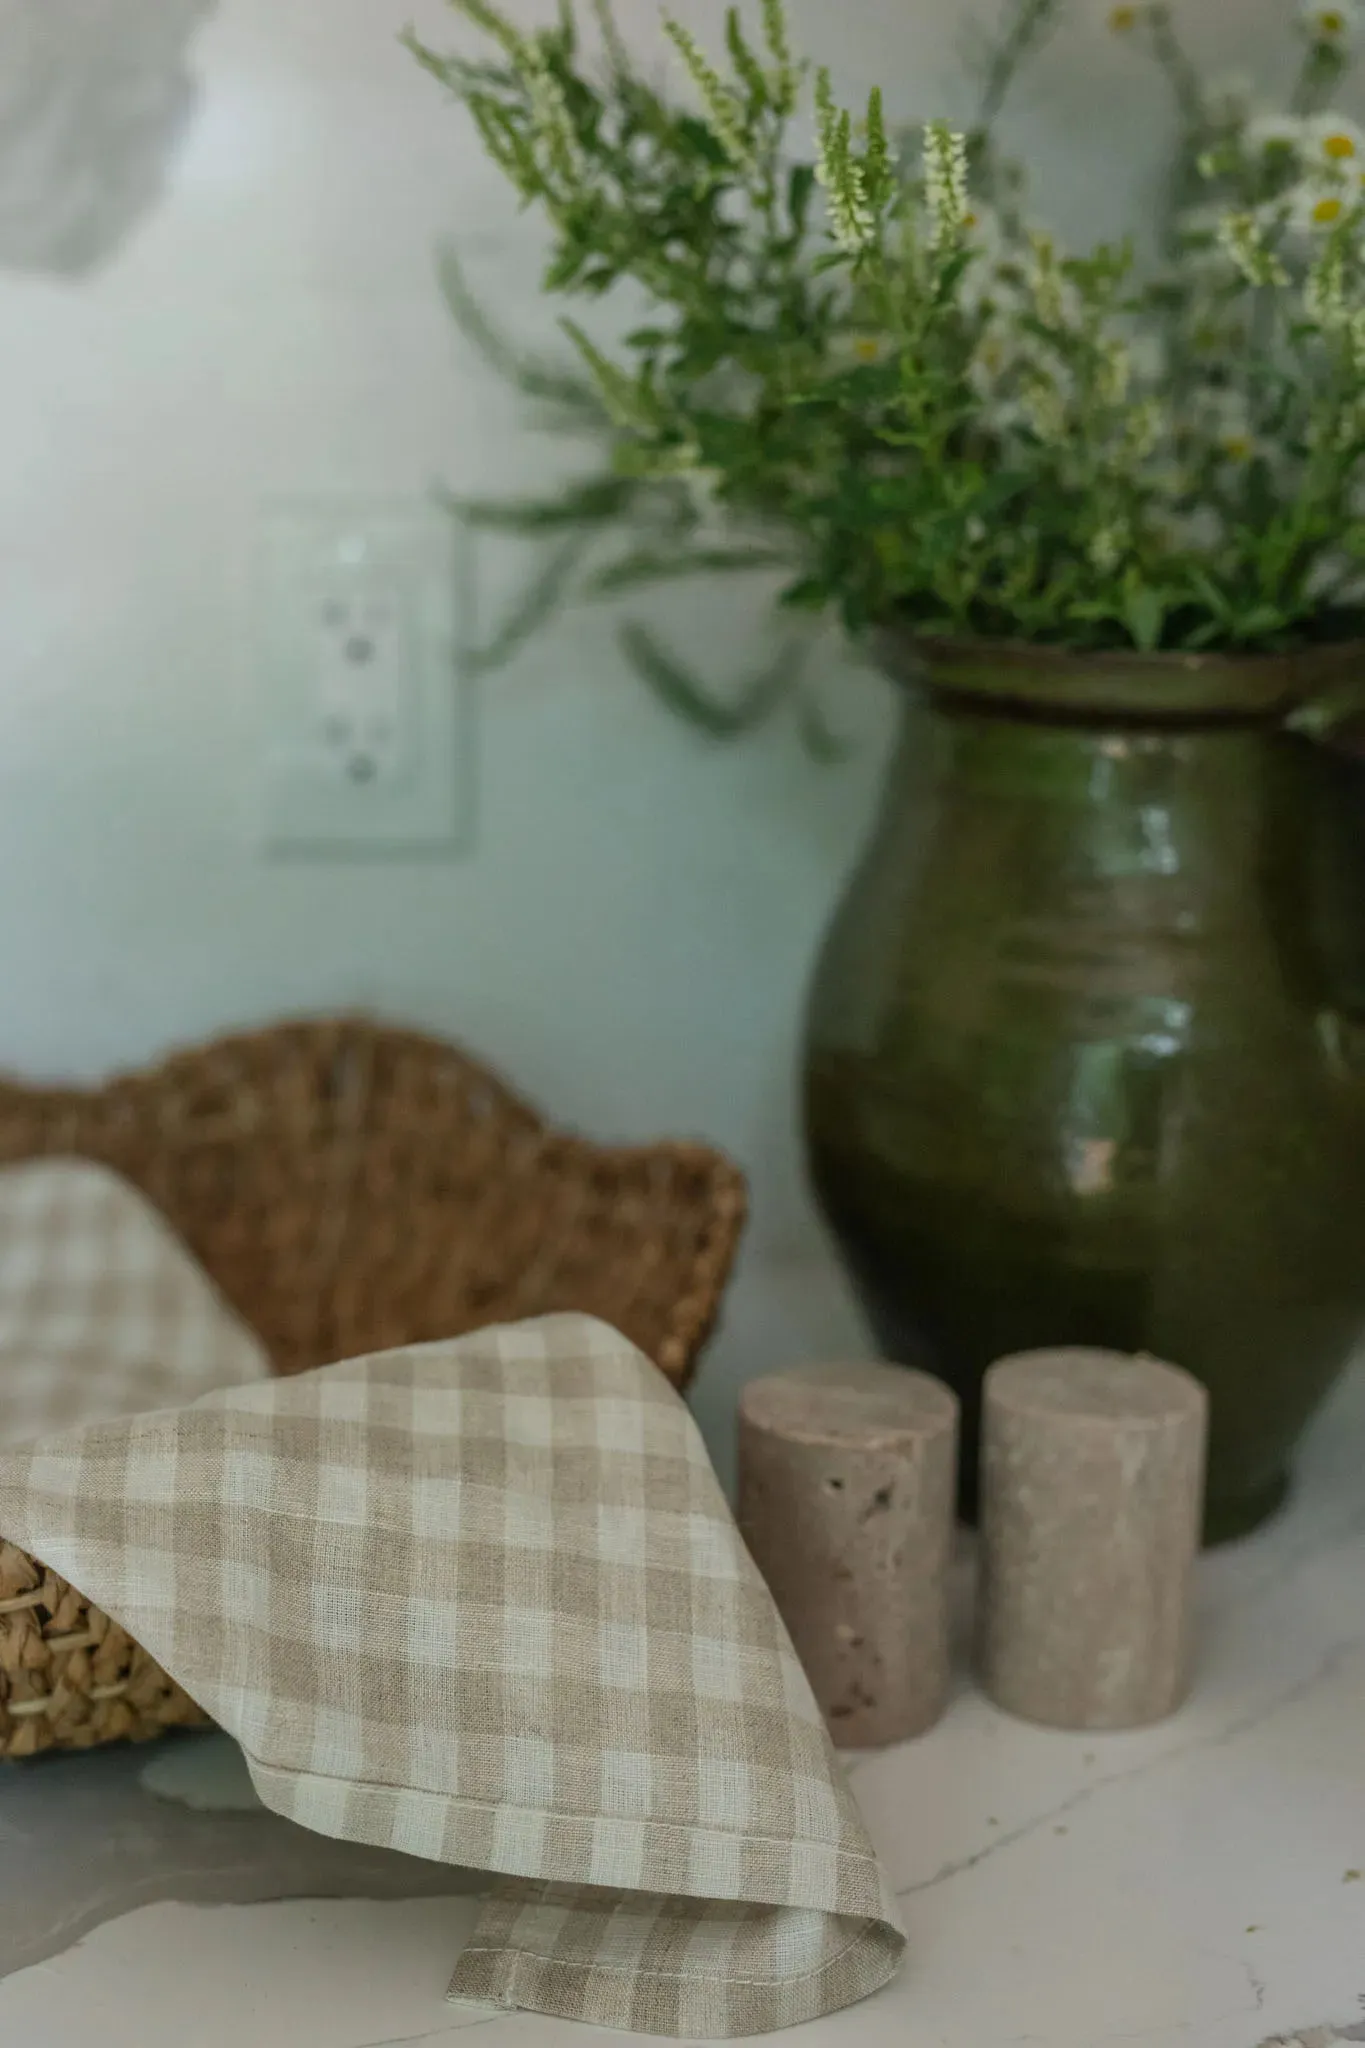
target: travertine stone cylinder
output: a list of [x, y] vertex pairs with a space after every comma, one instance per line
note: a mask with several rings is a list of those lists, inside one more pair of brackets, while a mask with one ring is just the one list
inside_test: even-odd
[[959, 1406], [949, 1390], [925, 1374], [888, 1364], [810, 1366], [759, 1379], [744, 1388], [740, 1405], [739, 1526], [780, 1610], [836, 1744], [868, 1748], [915, 1736], [934, 1724], [946, 1703], [949, 1672], [948, 1576], [953, 1541]]
[[1183, 1370], [1154, 1360], [1095, 1350], [1063, 1349], [1021, 1354], [998, 1361], [985, 1377], [978, 1650], [981, 1681], [998, 1705], [1031, 1721], [1069, 1729], [1118, 1729], [1158, 1721], [1179, 1706], [1188, 1686], [1191, 1588], [1202, 1518], [1208, 1406], [1205, 1389]]

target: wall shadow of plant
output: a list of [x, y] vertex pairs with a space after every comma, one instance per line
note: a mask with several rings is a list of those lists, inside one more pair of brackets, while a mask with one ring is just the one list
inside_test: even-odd
[[[544, 432], [583, 441], [598, 452], [598, 463], [562, 488], [545, 495], [491, 499], [439, 493], [448, 511], [469, 528], [518, 537], [540, 545], [541, 559], [511, 607], [469, 659], [476, 676], [500, 670], [570, 602], [614, 598], [688, 578], [754, 574], [791, 567], [793, 554], [770, 536], [717, 529], [693, 477], [636, 476], [620, 466], [620, 453], [629, 443], [590, 377], [519, 348], [493, 321], [476, 297], [452, 248], [439, 254], [438, 275], [445, 302], [460, 333], [485, 363], [528, 402], [532, 424]], [[774, 656], [749, 673], [719, 681], [701, 676], [657, 629], [634, 616], [622, 622], [617, 638], [633, 670], [667, 709], [718, 741], [753, 733], [790, 704], [803, 746], [814, 759], [830, 762], [845, 758], [849, 743], [830, 722], [810, 676], [812, 658], [828, 629], [819, 619], [799, 619], [784, 632]]]
[[166, 171], [194, 110], [196, 88], [185, 59], [193, 35], [213, 0], [0, 0], [0, 268], [63, 277], [81, 277], [115, 254], [163, 193]]

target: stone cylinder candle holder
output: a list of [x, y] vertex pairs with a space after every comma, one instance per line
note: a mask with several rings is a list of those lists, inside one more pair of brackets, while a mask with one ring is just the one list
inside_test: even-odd
[[837, 1745], [869, 1748], [921, 1734], [939, 1718], [946, 1702], [949, 1674], [948, 1576], [952, 1553], [957, 1469], [958, 1403], [948, 1388], [923, 1373], [888, 1364], [814, 1365], [758, 1379], [742, 1390], [739, 1421], [739, 1526], [778, 1606]]
[[998, 1361], [985, 1376], [977, 1662], [982, 1683], [997, 1705], [1030, 1721], [1067, 1729], [1118, 1729], [1152, 1723], [1173, 1712], [1187, 1692], [1190, 1656], [1190, 1595], [1202, 1521], [1208, 1402], [1204, 1388], [1185, 1371], [1150, 1358], [1086, 1349], [1055, 1349], [1021, 1354]]

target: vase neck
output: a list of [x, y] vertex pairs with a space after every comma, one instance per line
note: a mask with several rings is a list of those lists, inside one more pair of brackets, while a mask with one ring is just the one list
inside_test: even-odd
[[888, 788], [886, 827], [917, 842], [927, 834], [953, 862], [1015, 867], [1021, 901], [1056, 888], [1123, 887], [1177, 910], [1176, 899], [1190, 894], [1206, 905], [1220, 895], [1245, 904], [1248, 878], [1257, 872], [1282, 874], [1306, 860], [1322, 781], [1315, 749], [1268, 726], [1233, 723], [1166, 729], [1005, 718], [934, 699], [910, 705]]
[[1168, 721], [1281, 720], [1305, 705], [1337, 694], [1345, 685], [1356, 685], [1365, 669], [1365, 643], [1345, 642], [1278, 654], [1144, 654], [1131, 649], [1092, 653], [1022, 644], [927, 639], [890, 628], [877, 635], [877, 651], [888, 674], [911, 687], [1021, 715], [1115, 721], [1141, 726]]

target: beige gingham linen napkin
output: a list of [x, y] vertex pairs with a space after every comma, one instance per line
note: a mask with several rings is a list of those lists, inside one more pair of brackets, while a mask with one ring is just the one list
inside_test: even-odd
[[240, 1742], [264, 1803], [316, 1831], [498, 1873], [498, 1882], [456, 1967], [450, 1995], [657, 2034], [718, 2038], [759, 2033], [827, 2013], [874, 1991], [896, 1971], [904, 1948], [895, 1907], [783, 1626], [736, 1529], [695, 1426], [673, 1389], [626, 1339], [591, 1318], [561, 1316], [331, 1366], [290, 1380], [226, 1388], [184, 1408], [100, 1424], [0, 1455], [0, 1529], [107, 1610]]
[[270, 1367], [262, 1344], [226, 1303], [156, 1210], [121, 1177], [96, 1163], [73, 1159], [44, 1159], [0, 1170], [0, 1446], [197, 1397], [215, 1388], [266, 1377]]

